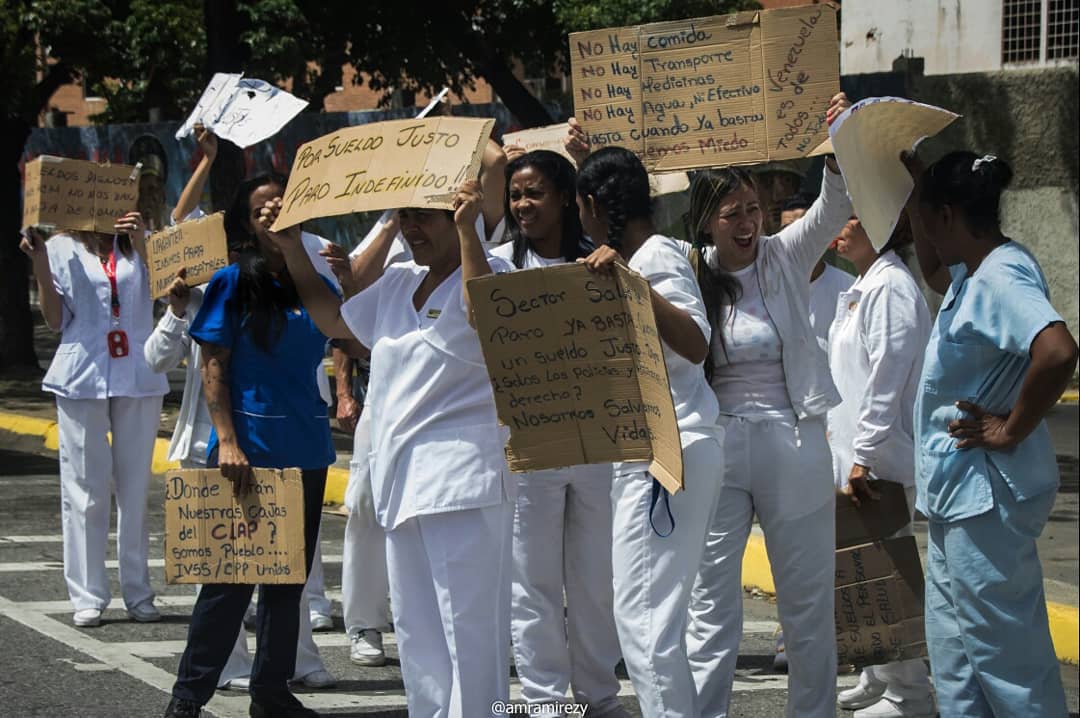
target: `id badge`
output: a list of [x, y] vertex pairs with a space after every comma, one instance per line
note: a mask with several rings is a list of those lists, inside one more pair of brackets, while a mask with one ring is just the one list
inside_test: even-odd
[[122, 330], [113, 330], [108, 333], [107, 340], [110, 356], [113, 358], [122, 358], [128, 356], [129, 352], [129, 344], [126, 332]]

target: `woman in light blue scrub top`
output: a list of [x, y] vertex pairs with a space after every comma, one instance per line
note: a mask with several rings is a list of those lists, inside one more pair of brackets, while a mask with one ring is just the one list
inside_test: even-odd
[[1007, 163], [994, 156], [952, 151], [924, 171], [915, 157], [902, 157], [917, 182], [909, 204], [919, 262], [928, 285], [945, 296], [930, 337], [915, 412], [917, 507], [929, 520], [925, 620], [931, 668], [942, 716], [1066, 716], [1066, 702], [1049, 629], [1036, 542], [1053, 506], [1060, 477], [1044, 416], [1061, 396], [1077, 365], [1077, 344], [1050, 302], [1045, 276], [1030, 251], [1002, 234], [998, 218], [1001, 193], [1013, 175]]

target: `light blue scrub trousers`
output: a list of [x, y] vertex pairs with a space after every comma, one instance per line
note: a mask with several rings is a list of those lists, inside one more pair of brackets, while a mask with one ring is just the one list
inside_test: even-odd
[[994, 497], [994, 508], [980, 515], [959, 521], [929, 522], [925, 619], [927, 644], [940, 713], [943, 717], [1055, 718], [1068, 715], [1060, 672], [1049, 630], [1041, 568], [1035, 545], [1053, 506], [1056, 490], [1017, 503], [995, 468], [989, 467]]

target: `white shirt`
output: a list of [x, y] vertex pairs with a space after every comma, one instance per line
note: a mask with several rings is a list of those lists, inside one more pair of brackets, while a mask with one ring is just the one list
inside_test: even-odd
[[[115, 397], [144, 397], [165, 395], [169, 388], [166, 378], [151, 371], [143, 357], [143, 347], [154, 326], [147, 268], [133, 248], [129, 256], [122, 254], [114, 237], [117, 286], [120, 308], [119, 318], [114, 320], [111, 310], [111, 287], [100, 259], [80, 241], [67, 234], [58, 234], [48, 240], [46, 246], [52, 278], [62, 304], [61, 340], [42, 383], [43, 390], [70, 399], [101, 399]], [[109, 355], [107, 336], [114, 328], [127, 333], [129, 351], [127, 357], [115, 358]]]
[[[691, 266], [679, 244], [673, 239], [660, 235], [653, 235], [631, 256], [628, 266], [645, 277], [656, 292], [677, 308], [688, 313], [707, 341], [712, 334], [697, 280]], [[706, 381], [702, 365], [693, 363], [681, 356], [662, 341], [671, 392], [683, 445], [702, 436], [715, 436], [719, 409], [716, 398]]]
[[810, 283], [810, 320], [812, 329], [822, 350], [828, 352], [828, 333], [835, 316], [837, 307], [837, 300], [840, 294], [848, 290], [856, 280], [851, 274], [825, 263], [824, 272]]
[[932, 329], [928, 307], [914, 278], [896, 254], [891, 251], [881, 256], [838, 300], [836, 316], [830, 331], [829, 354], [831, 371], [843, 402], [828, 412], [829, 443], [834, 456], [834, 477], [839, 488], [844, 486], [854, 462], [870, 467], [872, 477], [913, 486], [915, 452], [913, 436], [913, 411], [925, 349]]
[[[413, 296], [429, 269], [410, 262], [391, 265], [379, 280], [347, 301], [340, 313], [355, 338], [371, 349], [371, 372], [366, 410], [371, 412], [371, 479], [376, 515], [381, 525], [390, 531], [414, 516], [490, 506], [514, 500], [515, 485], [506, 468], [503, 450], [507, 433], [499, 427], [492, 389], [477, 334], [467, 321], [460, 268], [437, 287], [419, 311], [413, 309]], [[493, 271], [509, 271], [512, 267], [498, 258], [489, 259]]]
[[741, 283], [740, 295], [734, 306], [725, 308], [725, 317], [718, 333], [714, 334], [711, 344], [714, 370], [711, 385], [719, 403], [721, 413], [753, 420], [794, 420], [794, 413], [787, 391], [783, 363], [783, 345], [778, 331], [766, 307], [759, 280], [756, 263], [730, 274]]
[[[567, 263], [564, 257], [552, 258], [546, 258], [539, 255], [530, 248], [527, 248], [523, 260], [523, 265], [520, 269], [530, 269], [539, 268], [561, 264]], [[507, 242], [498, 246], [490, 251], [491, 256], [498, 257], [513, 265], [513, 246], [512, 242]]]

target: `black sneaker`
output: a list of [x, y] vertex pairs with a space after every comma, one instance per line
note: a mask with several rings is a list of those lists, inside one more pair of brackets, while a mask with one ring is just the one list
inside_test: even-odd
[[306, 708], [292, 693], [285, 692], [271, 697], [267, 696], [253, 697], [249, 709], [249, 718], [319, 718], [319, 714], [313, 710]]
[[170, 701], [163, 718], [198, 718], [201, 714], [201, 707], [195, 703], [190, 701], [173, 697]]

